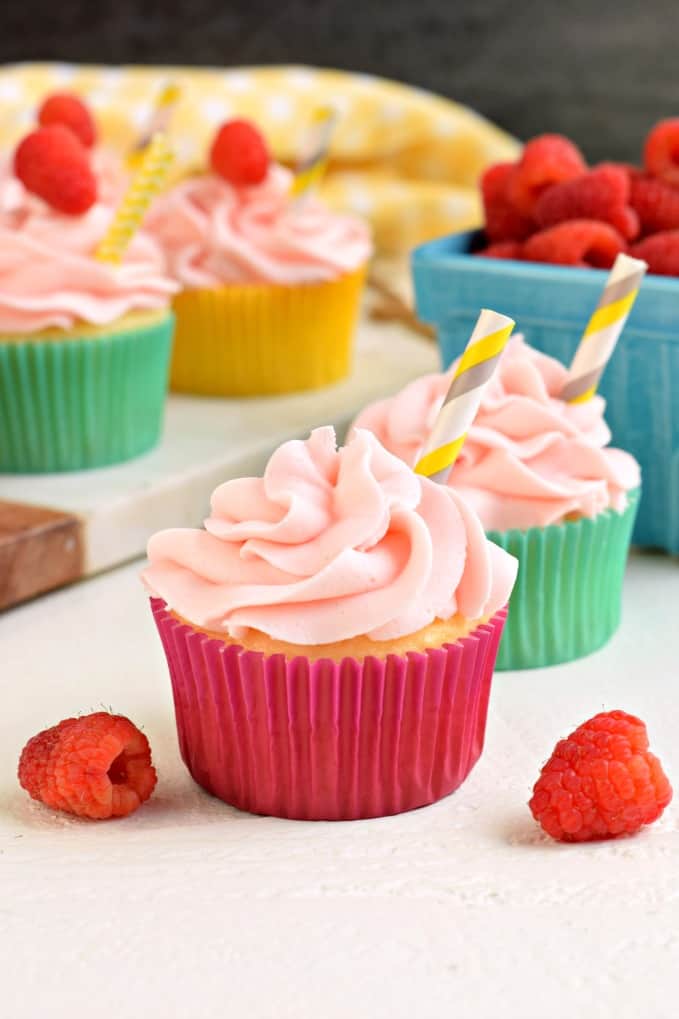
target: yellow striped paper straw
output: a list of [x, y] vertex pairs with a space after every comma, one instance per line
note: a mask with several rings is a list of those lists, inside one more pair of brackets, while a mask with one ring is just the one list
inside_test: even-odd
[[155, 135], [143, 156], [139, 169], [135, 174], [116, 212], [107, 232], [95, 252], [96, 259], [104, 262], [119, 263], [134, 235], [138, 229], [152, 200], [162, 191], [173, 156], [168, 140], [163, 133]]
[[636, 298], [640, 286], [648, 267], [646, 262], [621, 253], [616, 258], [597, 306], [588, 323], [569, 369], [568, 377], [560, 395], [562, 399], [570, 403], [585, 402], [595, 395], [601, 377], [618, 341]]
[[330, 143], [337, 119], [335, 111], [330, 106], [321, 106], [314, 111], [309, 137], [304, 147], [304, 153], [297, 167], [291, 187], [291, 194], [293, 198], [300, 198], [307, 195], [321, 180], [327, 167], [329, 156]]
[[182, 92], [180, 86], [175, 82], [168, 82], [161, 90], [157, 97], [149, 118], [148, 123], [133, 146], [127, 158], [128, 165], [133, 168], [137, 167], [141, 161], [141, 157], [155, 135], [159, 133], [167, 133], [174, 110], [181, 97]]
[[456, 369], [452, 382], [431, 433], [415, 466], [415, 472], [441, 484], [445, 483], [464, 443], [469, 429], [477, 413], [485, 387], [495, 371], [515, 323], [512, 319], [488, 309], [482, 309], [469, 341]]

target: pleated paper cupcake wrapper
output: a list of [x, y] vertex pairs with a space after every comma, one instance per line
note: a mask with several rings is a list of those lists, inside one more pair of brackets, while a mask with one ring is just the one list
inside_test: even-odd
[[627, 508], [621, 513], [608, 510], [591, 519], [586, 518], [544, 528], [533, 528], [526, 531], [489, 532], [488, 537], [518, 558], [519, 568], [517, 580], [510, 599], [508, 616], [497, 660], [497, 670], [523, 669], [560, 664], [585, 656], [602, 647], [614, 634], [620, 622], [622, 586], [632, 532], [640, 497], [640, 489], [629, 494]]
[[259, 284], [235, 285], [181, 292], [175, 300], [177, 323], [171, 374], [171, 388], [176, 391], [204, 395], [242, 396], [278, 394], [318, 388], [345, 379], [351, 372], [354, 334], [366, 269], [362, 267], [333, 281], [293, 286]]
[[128, 460], [154, 447], [160, 435], [168, 377], [173, 321], [170, 313], [161, 320], [140, 327], [130, 326], [104, 334], [67, 339], [0, 340], [0, 472], [39, 473], [95, 468]]
[[162, 600], [152, 599], [153, 614], [169, 664], [181, 754], [192, 776], [206, 791], [243, 810], [259, 814], [310, 820], [345, 820], [391, 815], [429, 804], [451, 793], [464, 781], [482, 751], [492, 674], [507, 609], [456, 643], [421, 653], [376, 658], [311, 661], [304, 657], [267, 656], [229, 645], [193, 629], [170, 614]]

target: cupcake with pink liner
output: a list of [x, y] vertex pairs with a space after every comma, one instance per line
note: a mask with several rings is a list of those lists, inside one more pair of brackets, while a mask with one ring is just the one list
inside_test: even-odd
[[0, 183], [0, 470], [11, 472], [50, 472], [102, 466], [124, 460], [150, 449], [159, 438], [167, 382], [173, 319], [170, 302], [177, 288], [165, 271], [163, 252], [149, 234], [136, 233], [120, 266], [98, 261], [94, 254], [114, 215], [114, 208], [94, 196], [86, 212], [68, 215], [55, 209], [27, 188], [20, 178], [6, 176]]
[[[533, 349], [518, 335], [510, 339], [495, 374], [485, 390], [479, 410], [448, 482], [477, 512], [491, 539], [518, 556], [520, 568], [498, 661], [498, 668], [526, 668], [571, 660], [599, 648], [613, 635], [619, 623], [622, 581], [640, 490], [640, 467], [631, 455], [609, 446], [611, 435], [604, 419], [605, 402], [598, 394], [583, 403], [567, 403], [559, 397], [569, 373], [560, 362]], [[447, 372], [418, 378], [393, 397], [371, 405], [358, 415], [353, 427], [372, 431], [386, 448], [412, 466], [415, 462], [442, 404], [456, 365]]]
[[[171, 273], [183, 289], [174, 302], [177, 326], [171, 380], [173, 390], [214, 395], [251, 395], [311, 389], [340, 380], [349, 374], [359, 300], [372, 247], [368, 226], [357, 217], [331, 211], [310, 193], [297, 200], [292, 194], [293, 173], [270, 161], [263, 139], [252, 125], [236, 120], [222, 126], [211, 152], [212, 172], [181, 181], [153, 206], [147, 225], [164, 249]], [[253, 151], [253, 158], [243, 167], [239, 153]]]
[[481, 753], [493, 666], [517, 566], [515, 559], [487, 539], [474, 512], [456, 491], [416, 475], [368, 432], [359, 430], [345, 447], [337, 449], [332, 427], [314, 430], [308, 439], [285, 442], [272, 456], [262, 477], [227, 481], [214, 492], [204, 530], [176, 529], [161, 532], [150, 539], [144, 581], [170, 668], [182, 756], [195, 780], [213, 794], [250, 812], [302, 819], [350, 819], [394, 814], [433, 802], [459, 787]]

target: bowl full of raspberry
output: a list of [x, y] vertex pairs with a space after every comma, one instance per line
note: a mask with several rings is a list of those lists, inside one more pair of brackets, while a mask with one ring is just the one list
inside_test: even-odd
[[607, 416], [615, 444], [630, 451], [641, 464], [644, 492], [633, 540], [639, 545], [679, 553], [679, 337], [679, 118], [657, 123], [645, 141], [642, 167], [607, 162], [590, 168], [575, 145], [560, 135], [543, 135], [527, 143], [518, 162], [492, 165], [480, 180], [486, 218], [484, 229], [441, 238], [419, 247], [412, 256], [418, 315], [436, 328], [444, 368], [459, 355], [480, 306], [501, 306], [533, 346], [569, 363], [605, 284], [607, 272], [621, 251], [647, 262], [648, 271], [615, 352], [601, 381], [600, 391], [607, 401]]

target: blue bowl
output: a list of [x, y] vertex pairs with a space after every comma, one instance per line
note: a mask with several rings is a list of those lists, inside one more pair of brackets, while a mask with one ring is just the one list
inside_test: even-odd
[[[481, 238], [480, 232], [466, 232], [430, 242], [414, 250], [412, 264], [419, 317], [436, 327], [444, 368], [462, 352], [481, 307], [490, 307], [515, 319], [518, 328], [533, 346], [569, 364], [583, 330], [597, 302], [607, 275], [604, 270], [584, 269], [476, 257], [470, 254]], [[661, 548], [679, 554], [679, 279], [649, 275], [644, 282], [614, 354], [599, 387], [608, 404], [606, 418], [612, 432], [614, 444], [632, 453], [642, 465], [643, 494], [633, 540], [638, 545]]]

